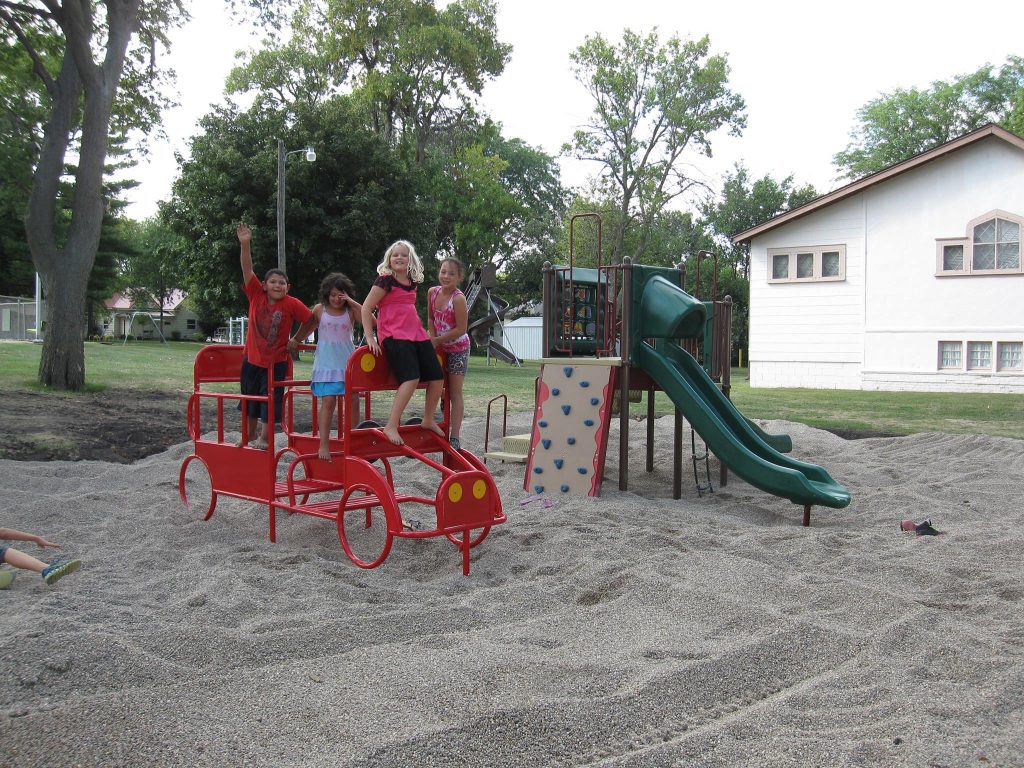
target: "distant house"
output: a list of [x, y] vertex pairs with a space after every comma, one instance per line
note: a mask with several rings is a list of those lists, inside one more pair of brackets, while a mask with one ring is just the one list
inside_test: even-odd
[[1024, 341], [1024, 283], [1020, 247], [1024, 216], [1024, 139], [994, 125], [989, 125], [841, 188], [732, 237], [735, 242], [750, 242], [750, 380], [752, 386], [934, 391], [1024, 392], [1022, 348]]
[[[161, 310], [158, 300], [145, 290], [130, 290], [123, 293], [116, 293], [104, 302], [107, 312], [99, 319], [102, 335], [123, 338], [127, 335], [147, 339], [160, 339]], [[198, 316], [184, 304], [187, 294], [179, 290], [174, 290], [164, 303], [162, 315], [162, 334], [165, 339], [190, 339], [199, 331]]]

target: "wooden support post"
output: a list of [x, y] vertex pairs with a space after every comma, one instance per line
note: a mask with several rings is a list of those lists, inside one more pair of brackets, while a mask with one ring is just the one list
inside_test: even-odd
[[676, 407], [674, 417], [673, 456], [673, 499], [681, 499], [682, 452], [682, 444], [683, 416], [681, 410]]
[[654, 471], [654, 425], [655, 403], [655, 390], [649, 387], [648, 391], [647, 414], [647, 439], [646, 462], [646, 470], [649, 474]]
[[810, 523], [810, 519], [811, 505], [807, 503], [804, 507], [803, 519], [803, 523], [802, 523], [804, 527], [809, 527]]

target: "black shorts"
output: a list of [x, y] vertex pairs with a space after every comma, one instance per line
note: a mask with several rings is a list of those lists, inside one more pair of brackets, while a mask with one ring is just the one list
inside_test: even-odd
[[[240, 386], [242, 395], [266, 396], [268, 387], [268, 369], [251, 363], [247, 359], [243, 358], [240, 376]], [[244, 417], [248, 415], [253, 417], [257, 417], [264, 422], [268, 422], [268, 404], [264, 401], [259, 403], [247, 401], [239, 401], [239, 409]], [[283, 387], [275, 387], [273, 396], [274, 402], [275, 422], [281, 422], [283, 406]], [[282, 381], [287, 377], [288, 365], [287, 361], [274, 362], [274, 375], [275, 381]]]
[[437, 353], [429, 340], [415, 341], [391, 338], [385, 338], [381, 344], [389, 366], [399, 384], [412, 380], [428, 381], [443, 380], [443, 373], [437, 358]]

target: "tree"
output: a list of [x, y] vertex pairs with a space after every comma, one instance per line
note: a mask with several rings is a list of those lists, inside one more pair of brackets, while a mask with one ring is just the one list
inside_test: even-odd
[[[86, 287], [98, 248], [105, 211], [104, 179], [111, 136], [122, 137], [135, 128], [146, 134], [157, 122], [166, 100], [161, 96], [162, 72], [154, 65], [158, 53], [167, 47], [166, 31], [188, 18], [182, 0], [36, 0], [30, 2], [0, 1], [0, 25], [7, 34], [6, 45], [16, 46], [35, 79], [39, 120], [26, 120], [26, 130], [31, 133], [34, 165], [25, 214], [26, 239], [47, 298], [47, 318], [38, 381], [59, 389], [80, 389], [85, 381], [84, 350]], [[237, 4], [273, 11], [272, 0], [225, 0], [233, 7]], [[66, 173], [74, 190], [66, 212], [60, 203]], [[66, 157], [75, 156], [75, 166], [69, 173]]]
[[[44, 115], [41, 130], [25, 218], [27, 242], [47, 298], [47, 317], [39, 373], [40, 383], [62, 389], [80, 389], [84, 383], [84, 331], [86, 319], [86, 287], [99, 242], [105, 206], [103, 183], [110, 129], [152, 125], [158, 106], [153, 77], [146, 77], [148, 54], [166, 41], [161, 31], [185, 16], [180, 1], [146, 4], [139, 0], [108, 0], [99, 4], [86, 0], [44, 0], [36, 4], [5, 2], [0, 5], [0, 24], [18, 43], [40, 84]], [[74, 193], [66, 223], [58, 204], [68, 151], [77, 156], [74, 172]], [[142, 26], [149, 30], [129, 52], [135, 32]], [[117, 102], [122, 75], [132, 84]], [[39, 41], [56, 42], [56, 46], [40, 48]]]
[[722, 193], [719, 197], [706, 200], [701, 207], [702, 223], [715, 237], [715, 247], [745, 280], [749, 278], [749, 244], [734, 244], [731, 240], [732, 235], [762, 223], [786, 211], [800, 206], [816, 198], [818, 194], [812, 185], [795, 186], [793, 174], [778, 182], [768, 174], [759, 179], [752, 180], [748, 171], [742, 163], [734, 165], [734, 171], [724, 176]]
[[254, 90], [276, 107], [288, 107], [303, 100], [312, 105], [338, 93], [346, 84], [365, 107], [375, 132], [390, 143], [409, 142], [417, 163], [422, 164], [435, 137], [458, 126], [464, 120], [473, 116], [474, 104], [485, 83], [502, 72], [512, 49], [497, 40], [495, 0], [454, 0], [438, 10], [433, 0], [327, 0], [322, 3], [304, 2], [292, 18], [290, 39], [254, 54], [233, 71], [228, 82], [230, 92]]
[[1005, 124], [1011, 130], [1024, 128], [1023, 109], [1020, 105], [1024, 91], [1024, 58], [1010, 55], [999, 69], [987, 64], [973, 73], [956, 77], [951, 82], [936, 81], [927, 89], [898, 89], [889, 94], [883, 94], [861, 107], [857, 114], [858, 123], [851, 133], [851, 140], [846, 149], [836, 154], [833, 161], [844, 177], [855, 179], [881, 170], [992, 122]]
[[158, 306], [159, 320], [158, 327], [162, 343], [166, 341], [163, 335], [163, 319], [164, 309], [173, 295], [182, 285], [180, 256], [186, 250], [182, 238], [156, 216], [140, 222], [127, 222], [126, 227], [133, 244], [133, 249], [122, 253], [120, 271], [124, 285], [134, 298], [154, 298]]
[[725, 55], [709, 56], [709, 38], [682, 42], [676, 35], [660, 46], [656, 31], [642, 37], [627, 29], [619, 45], [612, 45], [599, 35], [589, 37], [572, 55], [577, 79], [587, 88], [595, 103], [593, 118], [562, 149], [580, 159], [596, 161], [600, 166], [600, 192], [615, 200], [619, 214], [611, 238], [611, 262], [621, 261], [628, 230], [635, 226], [638, 232], [633, 258], [641, 258], [654, 222], [667, 205], [693, 188], [698, 183], [687, 175], [683, 159], [688, 150], [711, 156], [710, 134], [726, 126], [734, 136], [745, 126], [744, 100], [727, 89], [728, 67]]
[[231, 104], [219, 107], [201, 120], [201, 132], [191, 140], [191, 159], [181, 162], [170, 200], [161, 207], [161, 218], [181, 239], [184, 251], [177, 253], [183, 284], [203, 321], [239, 315], [247, 305], [241, 289], [235, 223], [244, 220], [253, 228], [253, 256], [257, 274], [276, 264], [276, 142], [279, 137], [289, 146], [316, 146], [317, 162], [289, 164], [286, 203], [287, 262], [292, 295], [312, 304], [322, 276], [337, 269], [347, 273], [362, 293], [368, 291], [386, 247], [397, 238], [410, 239], [421, 253], [432, 253], [437, 246], [435, 213], [423, 170], [408, 166], [403, 157], [365, 125], [365, 112], [348, 96], [335, 96], [318, 105], [300, 105], [290, 127], [286, 111], [261, 109], [258, 105], [242, 113]]
[[542, 243], [559, 236], [550, 227], [551, 221], [560, 220], [567, 207], [567, 192], [561, 184], [558, 168], [553, 158], [517, 139], [508, 139], [501, 135], [500, 125], [486, 121], [478, 126], [467, 126], [435, 144], [434, 155], [423, 168], [432, 182], [432, 195], [438, 206], [437, 241], [440, 255], [455, 255], [470, 269], [484, 263], [492, 263], [500, 269], [512, 261], [543, 248]]
[[817, 198], [817, 193], [812, 185], [796, 186], [792, 174], [779, 182], [767, 174], [753, 181], [743, 163], [737, 163], [733, 173], [726, 174], [721, 195], [707, 200], [701, 207], [700, 227], [710, 236], [710, 240], [703, 248], [718, 254], [720, 271], [718, 296], [731, 295], [733, 299], [733, 345], [738, 348], [745, 348], [748, 343], [749, 315], [749, 243], [733, 244], [731, 236]]

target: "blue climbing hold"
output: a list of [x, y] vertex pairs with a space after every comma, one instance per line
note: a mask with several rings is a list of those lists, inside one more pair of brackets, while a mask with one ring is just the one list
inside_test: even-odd
[[594, 421], [591, 419], [585, 419], [584, 421], [584, 425], [588, 427], [590, 427], [594, 426]]
[[569, 378], [571, 377], [573, 372], [573, 368], [571, 367], [563, 367], [563, 371], [566, 377]]
[[561, 487], [561, 491], [564, 493], [568, 492], [570, 489], [569, 485], [565, 484], [564, 483]]
[[536, 474], [540, 474], [543, 472], [543, 468], [539, 467], [534, 467], [532, 471]]
[[561, 408], [562, 412], [566, 415], [570, 414], [571, 409], [571, 405], [562, 405]]
[[535, 484], [534, 489], [536, 493], [543, 493], [544, 489], [544, 486], [540, 485], [536, 485]]
[[542, 439], [541, 443], [544, 449], [549, 449], [551, 444], [551, 440], [549, 439]]
[[593, 397], [595, 398], [591, 398], [590, 403], [590, 404], [595, 406], [599, 404], [600, 401], [599, 398]]
[[576, 442], [576, 438], [574, 437], [568, 437], [567, 440], [568, 445], [574, 445]]
[[589, 381], [580, 381], [580, 386], [584, 388], [590, 387], [589, 386]]
[[543, 420], [542, 420], [538, 422], [538, 426], [542, 428], [546, 428], [548, 425], [547, 421]]
[[554, 460], [554, 464], [557, 469], [561, 469], [564, 463], [563, 459], [559, 458]]
[[556, 396], [560, 395], [560, 389], [558, 388], [552, 388], [551, 392], [553, 396]]
[[584, 467], [579, 467], [577, 471], [582, 475], [586, 475], [588, 470]]

